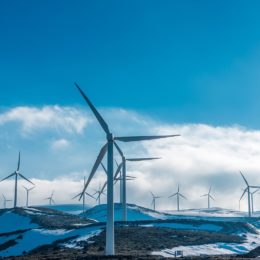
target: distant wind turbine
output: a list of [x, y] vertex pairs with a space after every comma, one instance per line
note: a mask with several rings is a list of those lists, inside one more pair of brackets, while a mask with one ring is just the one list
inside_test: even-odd
[[152, 192], [150, 192], [152, 196], [152, 203], [154, 211], [156, 210], [156, 199], [163, 198], [159, 196], [155, 196]]
[[240, 199], [241, 200], [247, 191], [248, 203], [248, 216], [251, 217], [251, 202], [252, 196], [251, 198], [251, 193], [250, 189], [252, 188], [255, 189], [259, 189], [260, 187], [260, 186], [249, 185], [249, 184], [242, 172], [240, 170], [240, 173], [242, 177], [246, 184], [246, 188], [245, 188], [243, 193]]
[[24, 186], [23, 186], [26, 191], [26, 207], [28, 207], [29, 199], [29, 192], [35, 188], [35, 186], [30, 188], [28, 188]]
[[13, 200], [7, 199], [6, 198], [4, 195], [5, 194], [2, 194], [4, 203], [3, 202], [5, 210], [6, 208], [7, 202], [11, 202]]
[[178, 186], [178, 191], [177, 192], [168, 197], [169, 198], [176, 196], [177, 202], [177, 208], [178, 212], [180, 209], [179, 205], [180, 197], [181, 197], [186, 200], [187, 200], [187, 198], [179, 192], [180, 188], [179, 190], [179, 184]]
[[83, 190], [83, 195], [86, 190], [98, 167], [107, 152], [107, 215], [106, 236], [106, 240], [105, 255], [114, 255], [114, 194], [113, 189], [114, 175], [113, 168], [114, 156], [113, 149], [115, 141], [128, 142], [149, 140], [163, 138], [179, 136], [180, 135], [174, 135], [152, 136], [141, 136], [119, 137], [115, 137], [111, 132], [107, 124], [103, 118], [99, 113], [92, 103], [81, 89], [78, 84], [74, 83], [85, 100], [95, 116], [105, 133], [107, 141], [105, 145], [102, 147], [93, 167], [86, 184]]
[[19, 153], [17, 169], [16, 171], [5, 178], [1, 180], [1, 182], [11, 177], [15, 176], [15, 181], [14, 198], [14, 208], [18, 207], [17, 206], [17, 191], [18, 177], [21, 177], [22, 178], [33, 185], [35, 184], [33, 183], [28, 179], [20, 173], [20, 151]]
[[55, 201], [53, 199], [54, 191], [52, 191], [52, 193], [50, 197], [45, 198], [45, 200], [49, 200], [49, 205], [55, 204]]
[[98, 205], [100, 205], [101, 194], [102, 195], [106, 195], [103, 190], [105, 189], [102, 189], [100, 184], [99, 183], [99, 188], [97, 189], [95, 189], [95, 194], [94, 192], [93, 196], [97, 194], [96, 202], [97, 201], [98, 201]]
[[202, 197], [206, 196], [208, 200], [208, 210], [210, 207], [210, 200], [211, 198], [214, 202], [214, 198], [213, 198], [210, 193], [211, 191], [211, 187], [210, 185], [209, 192], [206, 194], [200, 196]]
[[251, 196], [252, 210], [252, 215], [254, 212], [254, 197], [255, 193], [259, 191], [259, 189], [257, 189], [253, 192], [250, 192]]
[[[85, 192], [83, 195], [81, 191], [80, 193], [73, 197], [72, 199], [74, 199], [78, 197], [82, 196], [83, 206], [82, 204], [83, 209], [82, 207], [83, 214], [85, 211], [85, 197], [86, 195], [94, 199], [95, 199], [92, 195], [86, 192]], [[84, 176], [84, 180], [83, 187], [83, 189], [86, 183], [86, 179]]]

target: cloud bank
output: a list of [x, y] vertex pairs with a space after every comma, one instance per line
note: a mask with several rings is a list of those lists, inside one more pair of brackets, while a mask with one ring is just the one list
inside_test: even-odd
[[[212, 185], [212, 194], [215, 199], [213, 206], [238, 209], [238, 200], [245, 186], [242, 179], [239, 175], [239, 169], [245, 174], [249, 182], [255, 185], [260, 184], [260, 151], [259, 147], [260, 139], [260, 131], [250, 129], [240, 126], [214, 126], [203, 124], [168, 124], [164, 122], [159, 122], [137, 112], [114, 108], [101, 110], [111, 129], [117, 135], [170, 134], [181, 134], [181, 137], [136, 143], [118, 143], [127, 157], [159, 156], [163, 159], [147, 162], [128, 162], [127, 167], [128, 173], [138, 178], [134, 181], [129, 181], [127, 185], [128, 202], [150, 207], [151, 201], [150, 191], [164, 197], [158, 201], [158, 209], [176, 209], [176, 201], [167, 197], [175, 192], [179, 183], [182, 193], [189, 199], [181, 202], [181, 208], [187, 208], [206, 207], [206, 199], [201, 197]], [[0, 111], [0, 177], [3, 178], [15, 170], [17, 161], [18, 150], [22, 152], [21, 172], [36, 183], [36, 189], [32, 191], [31, 204], [47, 204], [44, 200], [55, 189], [55, 203], [72, 203], [72, 197], [81, 191], [83, 176], [88, 176], [95, 159], [105, 140], [104, 133], [87, 108], [64, 107], [58, 106], [45, 106], [41, 107], [16, 107]], [[90, 185], [90, 194], [103, 183], [106, 177], [103, 171], [99, 169]], [[8, 198], [12, 198], [14, 185], [13, 180], [0, 182], [0, 189]], [[25, 199], [25, 193], [20, 182], [19, 204], [23, 206]], [[115, 188], [115, 197], [118, 202], [119, 189], [118, 184]], [[255, 200], [255, 209], [260, 201], [256, 193]], [[246, 210], [246, 199], [241, 204], [242, 209]], [[89, 204], [96, 203], [90, 199]], [[118, 162], [120, 157], [116, 155]]]

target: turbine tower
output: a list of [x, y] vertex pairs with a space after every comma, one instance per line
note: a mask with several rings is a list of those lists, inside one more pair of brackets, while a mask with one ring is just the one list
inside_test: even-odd
[[5, 194], [2, 194], [4, 202], [3, 205], [4, 203], [4, 209], [6, 209], [7, 202], [11, 202], [13, 200], [7, 199], [6, 198], [4, 195]]
[[252, 215], [254, 212], [254, 194], [260, 190], [258, 189], [257, 188], [254, 192], [250, 192], [251, 196], [252, 210]]
[[242, 172], [240, 170], [240, 173], [242, 177], [246, 184], [246, 187], [240, 199], [241, 200], [247, 191], [248, 201], [248, 216], [251, 217], [251, 193], [250, 189], [252, 188], [255, 189], [259, 189], [260, 187], [260, 186], [255, 186], [249, 185], [249, 184]]
[[18, 177], [24, 178], [23, 179], [25, 180], [33, 185], [35, 184], [33, 183], [28, 179], [20, 173], [20, 153], [19, 151], [18, 163], [16, 171], [5, 178], [1, 180], [1, 182], [11, 177], [15, 176], [15, 181], [14, 198], [14, 208], [18, 207], [17, 206], [17, 193]]
[[159, 196], [155, 196], [152, 192], [150, 192], [152, 196], [152, 202], [154, 212], [156, 209], [156, 199], [163, 198]]
[[114, 179], [113, 174], [113, 164], [114, 160], [113, 149], [114, 143], [116, 140], [124, 142], [140, 141], [171, 137], [179, 136], [177, 135], [151, 136], [141, 136], [119, 137], [115, 137], [102, 117], [88, 98], [78, 85], [75, 83], [77, 88], [85, 100], [95, 116], [105, 133], [107, 141], [105, 145], [102, 147], [93, 167], [86, 184], [83, 190], [83, 195], [86, 190], [98, 167], [107, 152], [107, 213], [106, 236], [106, 242], [105, 255], [114, 255], [114, 200], [113, 183]]
[[53, 199], [54, 191], [52, 191], [52, 193], [50, 197], [45, 198], [45, 200], [49, 200], [49, 205], [55, 204], [55, 201]]
[[214, 198], [212, 197], [210, 193], [211, 191], [211, 187], [210, 185], [209, 192], [206, 194], [200, 196], [202, 197], [207, 196], [208, 200], [208, 210], [210, 207], [210, 199], [214, 200]]
[[177, 211], [181, 210], [180, 209], [179, 205], [180, 197], [181, 197], [186, 200], [187, 200], [187, 198], [179, 192], [180, 188], [179, 190], [179, 184], [178, 186], [178, 191], [177, 192], [168, 197], [169, 198], [176, 196], [177, 202]]
[[28, 207], [29, 197], [29, 192], [35, 188], [36, 187], [28, 188], [24, 186], [23, 186], [26, 191], [26, 207]]
[[[92, 195], [86, 192], [83, 194], [82, 193], [82, 192], [78, 194], [71, 199], [74, 199], [78, 197], [82, 196], [83, 200], [82, 211], [84, 214], [85, 210], [85, 195], [86, 195], [94, 199], [95, 199]], [[86, 179], [84, 176], [83, 189], [86, 183]]]

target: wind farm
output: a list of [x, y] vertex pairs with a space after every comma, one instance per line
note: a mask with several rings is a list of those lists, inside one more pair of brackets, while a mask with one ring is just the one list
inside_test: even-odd
[[61, 259], [108, 259], [112, 260], [159, 259], [258, 259], [260, 255], [260, 124], [259, 115], [260, 105], [259, 70], [260, 64], [259, 1], [168, 1], [82, 1], [14, 1], [0, 1], [1, 21], [0, 62], [1, 78], [0, 123], [0, 259], [12, 260]]

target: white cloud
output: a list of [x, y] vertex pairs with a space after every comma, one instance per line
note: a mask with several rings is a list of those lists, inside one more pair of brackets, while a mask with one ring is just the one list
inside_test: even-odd
[[52, 149], [57, 150], [68, 148], [69, 144], [70, 144], [68, 140], [64, 139], [60, 139], [53, 141], [51, 145]]
[[36, 130], [48, 129], [52, 129], [58, 131], [64, 131], [70, 133], [82, 133], [88, 122], [88, 120], [84, 114], [80, 111], [72, 107], [62, 107], [57, 105], [55, 106], [45, 106], [40, 108], [23, 106], [13, 108], [1, 114], [0, 115], [0, 125], [3, 125], [7, 123], [16, 122], [20, 123], [22, 131], [25, 135], [31, 133]]

